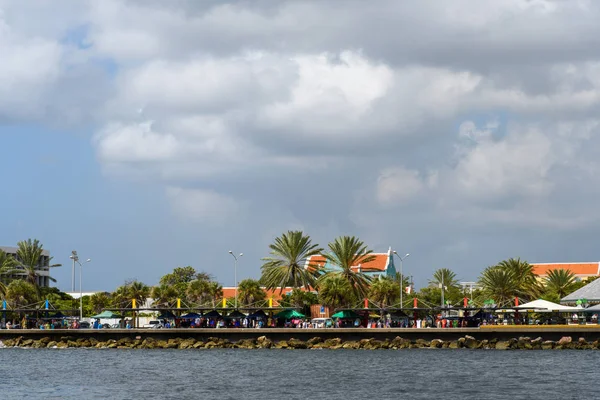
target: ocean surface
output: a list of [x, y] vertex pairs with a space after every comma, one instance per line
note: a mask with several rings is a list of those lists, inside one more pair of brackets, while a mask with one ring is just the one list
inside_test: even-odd
[[116, 399], [372, 399], [600, 399], [596, 383], [600, 377], [600, 351], [516, 351], [428, 349], [394, 350], [253, 350], [231, 349], [194, 350], [54, 349], [0, 349], [0, 399], [79, 399], [83, 398]]

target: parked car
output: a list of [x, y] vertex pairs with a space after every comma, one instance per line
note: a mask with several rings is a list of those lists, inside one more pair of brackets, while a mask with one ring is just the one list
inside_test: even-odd
[[311, 322], [315, 328], [329, 328], [333, 326], [333, 320], [330, 318], [315, 318], [311, 320]]
[[163, 328], [164, 326], [162, 322], [158, 320], [151, 320], [146, 324], [145, 323], [142, 327], [144, 328], [157, 329]]
[[89, 329], [91, 326], [89, 322], [85, 321], [81, 321], [79, 324], [79, 328], [82, 329]]

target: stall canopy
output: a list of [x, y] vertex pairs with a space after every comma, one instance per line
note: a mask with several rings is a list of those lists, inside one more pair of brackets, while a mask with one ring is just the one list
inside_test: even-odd
[[305, 315], [295, 310], [289, 309], [291, 310], [284, 310], [274, 315], [275, 318], [286, 319], [299, 318], [303, 318], [306, 316]]
[[237, 310], [235, 310], [225, 317], [227, 319], [236, 319], [245, 318], [246, 316], [246, 315]]
[[160, 320], [163, 319], [173, 319], [177, 318], [173, 312], [169, 311], [164, 311], [156, 318]]
[[204, 317], [209, 318], [220, 318], [222, 317], [220, 313], [215, 310], [212, 310], [204, 315]]
[[528, 303], [523, 304], [513, 308], [517, 311], [533, 310], [535, 312], [574, 312], [581, 311], [584, 309], [581, 307], [574, 307], [557, 304], [546, 300], [539, 299]]
[[200, 318], [201, 316], [200, 314], [192, 312], [186, 314], [181, 316], [180, 318], [183, 319], [193, 319]]
[[121, 318], [121, 316], [111, 311], [105, 310], [107, 311], [104, 311], [99, 314], [93, 316], [90, 318], [99, 319], [110, 319]]
[[249, 315], [248, 316], [249, 319], [256, 319], [260, 318], [264, 319], [268, 317], [266, 313], [263, 310], [259, 310]]
[[581, 311], [588, 312], [600, 312], [600, 304], [598, 304], [587, 308]]
[[332, 315], [331, 318], [342, 319], [353, 319], [360, 318], [360, 316], [355, 312], [351, 310], [342, 310]]

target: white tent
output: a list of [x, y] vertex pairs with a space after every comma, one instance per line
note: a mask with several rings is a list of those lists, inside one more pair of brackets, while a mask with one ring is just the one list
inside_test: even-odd
[[530, 310], [534, 312], [574, 312], [583, 311], [583, 307], [576, 307], [566, 306], [558, 304], [549, 301], [538, 299], [540, 300], [535, 300], [528, 303], [523, 304], [513, 308], [516, 310], [523, 311]]

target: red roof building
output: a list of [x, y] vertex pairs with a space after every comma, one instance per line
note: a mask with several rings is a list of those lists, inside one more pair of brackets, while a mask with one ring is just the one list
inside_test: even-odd
[[549, 271], [562, 269], [570, 271], [580, 280], [586, 279], [590, 277], [600, 275], [600, 262], [577, 262], [575, 263], [531, 263], [534, 273], [541, 278], [547, 277]]
[[[375, 278], [381, 275], [390, 277], [394, 277], [396, 274], [396, 269], [394, 263], [393, 252], [391, 248], [385, 253], [371, 253], [375, 258], [369, 262], [363, 263], [359, 261], [357, 265], [351, 267], [354, 272], [361, 272]], [[318, 268], [333, 269], [337, 267], [330, 265], [328, 260], [322, 255], [310, 256], [306, 261], [305, 268]]]

